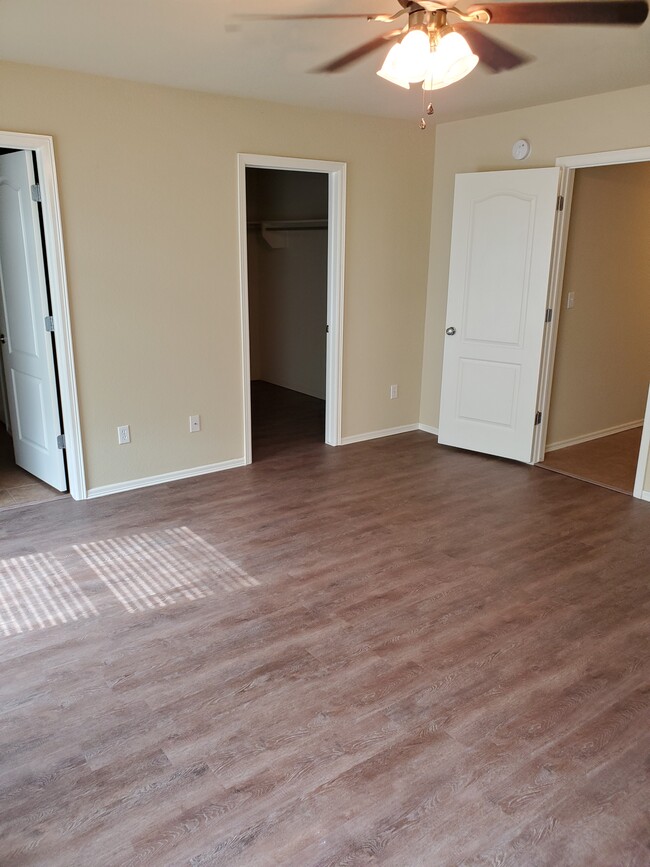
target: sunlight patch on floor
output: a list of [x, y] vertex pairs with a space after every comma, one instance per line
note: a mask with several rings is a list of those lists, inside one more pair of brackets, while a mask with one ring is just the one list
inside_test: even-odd
[[77, 545], [73, 548], [129, 613], [173, 604], [179, 599], [197, 600], [212, 594], [214, 584], [226, 592], [259, 585], [259, 581], [250, 576], [217, 549], [187, 527], [181, 527]]
[[98, 614], [96, 608], [67, 572], [64, 566], [51, 554], [35, 554], [0, 561], [0, 633], [7, 636], [67, 623]]

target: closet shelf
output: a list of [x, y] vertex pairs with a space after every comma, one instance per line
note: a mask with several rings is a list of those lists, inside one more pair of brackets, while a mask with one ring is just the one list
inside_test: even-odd
[[328, 219], [306, 219], [302, 220], [274, 220], [252, 221], [247, 223], [248, 228], [259, 228], [263, 231], [307, 230], [312, 229], [326, 229], [328, 226]]
[[286, 243], [284, 235], [274, 233], [283, 233], [289, 231], [322, 230], [328, 228], [328, 219], [304, 219], [302, 220], [287, 220], [253, 221], [247, 223], [248, 229], [259, 229], [262, 237], [270, 247], [275, 249], [285, 247]]

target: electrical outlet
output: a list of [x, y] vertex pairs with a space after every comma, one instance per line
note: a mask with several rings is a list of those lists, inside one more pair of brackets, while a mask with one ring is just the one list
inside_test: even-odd
[[575, 292], [572, 291], [567, 293], [567, 309], [572, 309], [575, 305]]
[[390, 399], [394, 399], [398, 398], [398, 384], [394, 384], [390, 386]]
[[122, 426], [118, 426], [117, 430], [118, 432], [118, 444], [127, 444], [131, 442], [130, 435], [130, 425], [124, 425]]
[[190, 432], [197, 432], [201, 430], [200, 415], [193, 415], [189, 417], [189, 426]]

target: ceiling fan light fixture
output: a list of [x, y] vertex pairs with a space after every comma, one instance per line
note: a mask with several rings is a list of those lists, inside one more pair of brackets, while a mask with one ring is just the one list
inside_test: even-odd
[[474, 54], [463, 36], [449, 29], [439, 39], [432, 53], [423, 83], [423, 89], [428, 90], [440, 89], [456, 82], [468, 75], [475, 67], [479, 61], [478, 56]]
[[380, 70], [377, 71], [377, 75], [397, 85], [406, 89], [410, 89], [410, 85], [409, 81], [404, 75], [402, 71], [401, 61], [402, 47], [400, 43], [396, 43], [389, 51]]
[[422, 90], [429, 91], [440, 89], [447, 86], [446, 76], [447, 70], [446, 66], [441, 61], [436, 52], [432, 52], [425, 77], [422, 83]]
[[400, 69], [402, 76], [412, 83], [422, 81], [426, 73], [430, 55], [430, 39], [429, 34], [425, 27], [417, 27], [409, 29], [400, 44], [402, 50], [400, 54]]

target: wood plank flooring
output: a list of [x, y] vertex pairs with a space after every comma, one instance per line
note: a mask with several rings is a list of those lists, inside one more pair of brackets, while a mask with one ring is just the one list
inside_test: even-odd
[[[259, 421], [252, 466], [78, 504], [70, 499], [4, 512], [0, 519], [0, 606], [6, 631], [0, 630], [0, 865], [23, 865], [210, 865], [314, 867], [377, 864], [401, 867], [461, 865], [650, 866], [650, 694], [648, 653], [650, 505], [554, 473], [442, 447], [429, 435], [417, 432], [334, 449], [322, 444], [316, 406], [285, 395], [284, 418]], [[282, 428], [296, 434], [293, 448], [279, 435]]]
[[538, 466], [550, 470], [564, 474], [629, 495], [633, 493], [642, 432], [642, 426], [630, 430], [549, 452]]

